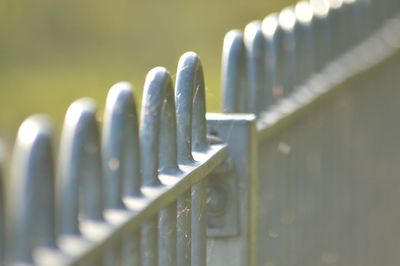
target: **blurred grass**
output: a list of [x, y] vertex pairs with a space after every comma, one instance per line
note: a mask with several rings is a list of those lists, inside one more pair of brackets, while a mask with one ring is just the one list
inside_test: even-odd
[[130, 81], [135, 87], [136, 100], [140, 99], [145, 76], [152, 67], [160, 65], [167, 67], [174, 75], [179, 55], [191, 49], [200, 55], [204, 66], [207, 88], [208, 111], [218, 111], [220, 92], [219, 84], [221, 47], [223, 38], [226, 32], [234, 28], [243, 28], [250, 21], [263, 18], [269, 13], [277, 11], [295, 1], [283, 0], [213, 1], [209, 0], [197, 1], [151, 1], [117, 0], [113, 1], [93, 0], [82, 1], [78, 0], [61, 1], [45, 0], [32, 1], [26, 0], [5, 0], [0, 2], [0, 52], [0, 134], [8, 144], [12, 143], [15, 134], [20, 123], [31, 114], [41, 112], [51, 114], [58, 132], [67, 107], [73, 100], [85, 96], [93, 98], [97, 101], [101, 113], [107, 91], [112, 84], [122, 80]]

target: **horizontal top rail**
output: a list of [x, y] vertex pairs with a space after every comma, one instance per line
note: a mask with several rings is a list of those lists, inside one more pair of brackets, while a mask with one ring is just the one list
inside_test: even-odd
[[87, 220], [83, 227], [85, 238], [97, 240], [96, 242], [84, 241], [81, 238], [72, 236], [65, 236], [60, 240], [62, 249], [67, 253], [71, 260], [66, 263], [68, 265], [77, 265], [90, 259], [95, 258], [114, 240], [119, 239], [128, 232], [138, 228], [144, 221], [175, 200], [177, 196], [183, 193], [195, 183], [203, 179], [214, 169], [226, 159], [228, 151], [226, 145], [214, 145], [205, 153], [198, 153], [194, 152], [193, 156], [197, 163], [180, 165], [181, 172], [179, 176], [175, 175], [161, 174], [159, 177], [164, 186], [154, 187], [147, 187], [142, 190], [143, 197], [125, 197], [124, 201], [127, 207], [125, 210], [111, 209], [106, 211], [105, 215], [107, 223], [98, 223]]

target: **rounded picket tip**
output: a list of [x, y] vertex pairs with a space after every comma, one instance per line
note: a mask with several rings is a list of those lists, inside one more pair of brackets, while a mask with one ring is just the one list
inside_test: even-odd
[[112, 86], [107, 95], [103, 121], [102, 136], [102, 149], [106, 198], [107, 207], [112, 208], [123, 208], [122, 198], [126, 195], [133, 196], [137, 196], [141, 194], [140, 189], [141, 184], [140, 177], [140, 158], [138, 132], [138, 119], [132, 86], [129, 82], [123, 81]]
[[329, 0], [329, 5], [331, 9], [337, 9], [341, 8], [343, 4], [343, 0]]
[[264, 34], [267, 38], [272, 38], [275, 34], [278, 28], [278, 15], [275, 13], [264, 18], [264, 19], [262, 22], [262, 30]]
[[223, 102], [222, 104], [224, 113], [229, 113], [240, 112], [244, 107], [239, 104], [243, 97], [239, 98], [246, 86], [245, 84], [246, 70], [246, 52], [244, 44], [243, 35], [242, 31], [236, 29], [228, 32], [225, 36], [223, 45], [221, 78], [223, 94]]
[[122, 81], [113, 85], [110, 89], [107, 95], [106, 106], [106, 108], [116, 108], [119, 106], [115, 104], [117, 104], [120, 97], [124, 98], [128, 97], [132, 95], [132, 87], [130, 83], [126, 81]]
[[[26, 119], [21, 125], [18, 131], [12, 159], [11, 172], [11, 199], [10, 228], [8, 229], [10, 233], [10, 252], [9, 259], [12, 262], [25, 263], [31, 263], [33, 260], [32, 250], [39, 246], [53, 249], [56, 248], [54, 213], [54, 168], [52, 142], [53, 128], [49, 118], [44, 115], [33, 115]], [[45, 210], [38, 214], [39, 209]]]
[[261, 22], [259, 21], [253, 21], [246, 25], [246, 26], [244, 30], [244, 36], [245, 42], [251, 42], [255, 39], [256, 39], [258, 35], [262, 33], [261, 28]]
[[53, 127], [50, 118], [46, 115], [41, 114], [37, 114], [31, 116], [24, 120], [19, 129], [17, 135], [15, 149], [15, 153], [33, 153], [37, 151], [32, 149], [38, 144], [42, 142], [48, 142], [48, 144], [51, 144], [53, 132]]
[[24, 145], [32, 145], [35, 140], [37, 140], [38, 137], [43, 136], [50, 136], [52, 133], [52, 127], [47, 116], [43, 115], [34, 115], [25, 120], [21, 125], [18, 131], [17, 136], [17, 141]]
[[100, 141], [96, 116], [97, 109], [94, 100], [87, 98], [82, 98], [72, 103], [68, 109], [66, 114], [62, 132], [59, 161], [59, 194], [60, 198], [59, 202], [60, 206], [60, 234], [79, 234], [79, 223], [78, 219], [82, 218], [99, 221], [103, 220], [102, 212], [103, 210], [103, 187], [102, 183], [103, 177], [100, 149]]
[[224, 40], [224, 49], [225, 47], [228, 48], [233, 47], [236, 43], [241, 42], [242, 42], [243, 35], [241, 31], [237, 29], [233, 29], [235, 30], [231, 30], [225, 35]]
[[141, 168], [143, 181], [142, 183], [147, 186], [157, 186], [161, 183], [158, 177], [158, 171], [178, 172], [177, 159], [176, 119], [174, 95], [171, 76], [165, 67], [156, 67], [149, 71], [146, 77], [144, 88], [142, 103], [140, 128], [139, 132], [141, 156]]
[[228, 31], [225, 35], [223, 43], [223, 51], [229, 52], [232, 46], [243, 41], [243, 33], [241, 30], [237, 29], [233, 29], [233, 30]]
[[298, 21], [303, 24], [307, 24], [308, 25], [312, 21], [313, 15], [313, 11], [308, 1], [301, 1], [297, 3], [295, 7], [295, 15]]
[[293, 30], [294, 27], [296, 22], [296, 17], [295, 15], [292, 7], [287, 7], [280, 12], [278, 20], [279, 22], [279, 24], [284, 30], [289, 31]]
[[329, 3], [327, 0], [310, 0], [310, 4], [313, 10], [313, 13], [318, 17], [323, 18], [327, 17], [330, 8]]
[[243, 38], [243, 33], [239, 30], [235, 29], [228, 32], [225, 36], [223, 44], [223, 57], [229, 57], [232, 55], [237, 55], [238, 53], [242, 53], [243, 47], [244, 47]]
[[65, 120], [65, 125], [68, 126], [74, 126], [78, 123], [82, 116], [86, 115], [90, 115], [94, 113], [97, 109], [96, 104], [92, 99], [88, 98], [82, 98], [72, 103], [68, 108]]
[[201, 61], [197, 54], [193, 52], [185, 52], [180, 58], [178, 64], [177, 71], [175, 95], [177, 120], [178, 146], [178, 160], [181, 162], [188, 162], [193, 161], [192, 154], [192, 150], [201, 151], [207, 150], [208, 146], [206, 135], [205, 106], [205, 86], [203, 70]]
[[182, 71], [183, 71], [189, 66], [195, 65], [199, 63], [200, 60], [198, 56], [195, 52], [191, 51], [188, 51], [181, 55], [181, 56], [178, 63], [177, 72]]
[[247, 85], [246, 85], [248, 93], [248, 107], [246, 111], [259, 115], [263, 108], [266, 98], [264, 94], [266, 94], [266, 59], [265, 54], [267, 43], [262, 29], [262, 25], [261, 21], [254, 21], [245, 26], [244, 37], [244, 41], [247, 54]]
[[147, 73], [144, 86], [144, 89], [147, 90], [151, 87], [150, 84], [154, 82], [159, 82], [167, 78], [167, 76], [171, 76], [170, 75], [168, 71], [165, 67], [157, 66], [152, 69]]
[[264, 35], [261, 28], [261, 21], [254, 21], [246, 25], [244, 32], [244, 41], [247, 52], [247, 54], [248, 58], [251, 58], [256, 57], [261, 55], [259, 54], [263, 48], [265, 40]]

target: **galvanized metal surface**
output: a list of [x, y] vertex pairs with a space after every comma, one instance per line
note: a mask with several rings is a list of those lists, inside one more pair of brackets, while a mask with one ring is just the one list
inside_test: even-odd
[[395, 265], [400, 259], [397, 251], [400, 245], [394, 229], [400, 219], [396, 207], [400, 185], [396, 177], [399, 171], [396, 144], [399, 128], [395, 123], [398, 110], [397, 70], [400, 66], [400, 55], [393, 56], [400, 46], [400, 2], [393, 0], [378, 1], [348, 0], [313, 0], [300, 2], [262, 20], [249, 23], [244, 30], [231, 30], [224, 39], [222, 67], [223, 114], [205, 114], [205, 83], [200, 58], [193, 52], [186, 53], [179, 59], [175, 88], [170, 73], [163, 67], [154, 68], [147, 74], [139, 124], [132, 86], [126, 82], [117, 83], [109, 90], [101, 130], [95, 103], [88, 98], [75, 101], [67, 111], [62, 133], [57, 166], [54, 162], [53, 135], [50, 119], [43, 115], [33, 115], [21, 125], [15, 145], [10, 180], [11, 186], [8, 211], [4, 212], [4, 196], [0, 177], [0, 265], [11, 265], [258, 265]]
[[[222, 186], [227, 196], [237, 194], [238, 196], [237, 201], [233, 200], [229, 201], [227, 209], [238, 208], [239, 230], [239, 234], [225, 237], [218, 236], [209, 237], [208, 242], [208, 265], [256, 265], [257, 257], [257, 215], [259, 203], [257, 198], [258, 178], [258, 167], [256, 122], [254, 115], [236, 115], [208, 114], [207, 118], [209, 125], [209, 130], [224, 140], [228, 144], [230, 151], [229, 159], [233, 162], [233, 166], [235, 170], [237, 179], [233, 182], [233, 186], [229, 184], [229, 179], [233, 176], [226, 176], [227, 180], [220, 181], [219, 186]], [[229, 212], [225, 213], [229, 217]], [[227, 220], [229, 225], [231, 220]]]
[[[181, 261], [185, 265], [206, 265], [206, 178], [215, 169], [222, 164], [227, 156], [227, 148], [223, 143], [210, 145], [206, 137], [204, 81], [200, 60], [195, 53], [183, 54], [178, 69], [176, 102], [170, 75], [166, 69], [159, 67], [150, 71], [146, 80], [144, 97], [142, 104], [140, 131], [131, 85], [125, 81], [114, 85], [108, 94], [101, 138], [95, 103], [89, 99], [80, 99], [73, 103], [67, 111], [62, 134], [58, 167], [54, 167], [52, 142], [53, 136], [50, 119], [40, 114], [29, 118], [21, 125], [15, 146], [11, 181], [13, 189], [10, 200], [11, 204], [8, 214], [10, 220], [7, 229], [11, 243], [4, 250], [3, 222], [3, 210], [1, 206], [1, 254], [2, 264], [13, 265], [100, 265], [176, 265]], [[188, 200], [189, 208], [180, 208], [179, 199]], [[176, 220], [186, 223], [183, 228]], [[6, 262], [2, 261], [5, 250]], [[179, 249], [180, 245], [189, 249]]]
[[343, 84], [336, 92], [328, 97], [319, 99], [315, 105], [278, 129], [271, 133], [260, 142], [259, 156], [263, 158], [263, 163], [259, 163], [260, 183], [259, 189], [260, 202], [266, 202], [268, 213], [260, 209], [259, 244], [259, 265], [396, 265], [399, 260], [398, 251], [400, 244], [398, 240], [396, 225], [400, 219], [396, 204], [400, 187], [398, 181], [398, 164], [399, 158], [396, 145], [399, 128], [394, 122], [400, 109], [397, 104], [398, 92], [396, 84], [398, 80], [397, 72], [400, 65], [400, 59], [398, 54], [396, 58]]
[[[276, 38], [281, 50], [276, 53], [278, 60], [272, 68], [279, 72], [273, 77], [272, 88], [267, 84], [258, 88], [259, 94], [249, 91], [247, 95], [258, 101], [247, 100], [250, 106], [268, 106], [254, 109], [252, 113], [257, 114], [257, 133], [259, 170], [258, 191], [258, 212], [257, 247], [258, 260], [254, 265], [394, 265], [399, 261], [395, 250], [399, 248], [396, 234], [390, 237], [386, 228], [393, 228], [392, 222], [398, 219], [397, 210], [385, 202], [389, 199], [378, 193], [365, 172], [381, 173], [388, 180], [398, 172], [395, 151], [368, 144], [357, 144], [360, 139], [373, 139], [382, 134], [389, 137], [383, 142], [395, 147], [395, 135], [386, 131], [398, 132], [398, 127], [395, 123], [396, 106], [392, 97], [397, 98], [396, 87], [385, 81], [397, 82], [396, 70], [399, 59], [390, 65], [380, 65], [367, 74], [360, 74], [391, 56], [400, 48], [400, 17], [390, 18], [399, 11], [399, 5], [394, 1], [371, 2], [359, 1], [330, 1], [331, 7], [324, 1], [299, 2], [293, 12], [298, 22], [292, 23], [293, 9], [286, 9], [280, 14], [267, 17], [263, 24], [267, 43]], [[236, 61], [243, 56], [242, 51], [232, 47], [240, 47], [241, 38], [234, 38], [235, 46], [228, 33], [226, 43], [223, 56], [229, 56], [229, 60], [223, 58], [223, 85], [224, 95], [236, 99], [243, 93], [238, 86], [230, 86], [243, 70], [225, 64]], [[265, 70], [265, 62], [274, 62], [267, 51], [259, 49], [257, 63], [252, 49], [247, 51], [248, 63], [248, 88], [261, 83], [256, 71]], [[239, 240], [231, 238], [215, 248], [213, 253], [239, 253], [234, 247], [228, 247]], [[241, 112], [240, 102], [225, 98], [223, 102], [229, 104], [222, 109], [229, 113]], [[382, 181], [381, 186], [391, 187], [390, 197], [395, 197], [400, 187], [390, 181]], [[373, 97], [391, 105], [387, 110], [371, 106]], [[255, 30], [251, 37], [244, 41], [247, 47], [258, 47]], [[342, 83], [357, 75], [361, 75], [358, 84], [345, 87]], [[246, 253], [238, 260], [223, 259], [233, 265], [251, 265], [243, 262]], [[371, 220], [371, 215], [382, 213], [370, 206], [379, 206], [383, 209], [381, 218]], [[377, 7], [386, 10], [383, 16], [375, 14]], [[377, 193], [372, 203], [368, 196], [371, 191]], [[285, 39], [295, 36], [289, 44], [285, 46]], [[362, 153], [353, 145], [363, 146]], [[240, 218], [239, 223], [247, 224], [246, 219]], [[252, 216], [248, 208], [244, 216]], [[274, 72], [266, 70], [264, 77]], [[377, 91], [380, 86], [385, 86], [385, 90]], [[378, 149], [381, 155], [372, 156]], [[364, 207], [363, 202], [370, 202], [369, 206]], [[316, 50], [307, 49], [308, 44]], [[273, 95], [271, 99], [265, 98], [269, 94]], [[232, 143], [229, 148], [239, 145]], [[277, 24], [281, 29], [273, 28]], [[256, 29], [257, 23], [251, 26]]]

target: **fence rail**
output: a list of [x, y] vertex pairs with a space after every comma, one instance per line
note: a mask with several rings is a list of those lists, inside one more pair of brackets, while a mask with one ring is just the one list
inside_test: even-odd
[[[400, 3], [396, 0], [377, 1], [349, 0], [313, 0], [300, 2], [262, 20], [249, 23], [244, 30], [232, 30], [225, 35], [222, 59], [223, 114], [206, 114], [205, 85], [201, 61], [194, 52], [185, 53], [179, 60], [175, 87], [168, 71], [162, 67], [153, 68], [147, 75], [139, 118], [131, 84], [124, 82], [116, 83], [108, 92], [102, 124], [98, 123], [96, 104], [89, 98], [76, 100], [67, 110], [62, 131], [57, 164], [54, 155], [52, 122], [46, 115], [33, 115], [23, 122], [18, 132], [14, 149], [10, 177], [11, 187], [7, 194], [9, 203], [5, 209], [5, 197], [0, 175], [0, 264], [9, 265], [255, 265], [316, 265], [315, 257], [321, 258], [324, 263], [337, 264], [340, 251], [323, 251], [318, 246], [320, 235], [306, 236], [313, 224], [321, 231], [327, 220], [318, 220], [325, 207], [317, 203], [333, 201], [313, 194], [319, 187], [310, 182], [308, 189], [302, 182], [315, 175], [317, 182], [334, 182], [331, 172], [324, 172], [326, 165], [320, 162], [322, 170], [309, 169], [300, 153], [310, 153], [315, 161], [326, 157], [326, 144], [332, 142], [342, 143], [340, 139], [324, 140], [314, 132], [324, 133], [322, 129], [341, 130], [345, 127], [329, 127], [319, 120], [329, 111], [315, 106], [338, 91], [341, 84], [380, 63], [394, 54], [400, 46]], [[344, 265], [363, 265], [358, 253], [343, 260]], [[297, 143], [300, 148], [290, 156], [292, 147], [284, 139]], [[292, 136], [292, 128], [299, 124], [298, 135]], [[344, 215], [340, 208], [335, 213], [338, 220]], [[315, 136], [317, 144], [304, 145]], [[360, 104], [350, 96], [348, 104]], [[310, 216], [318, 218], [311, 223], [307, 220]], [[319, 116], [315, 121], [308, 117]]]

